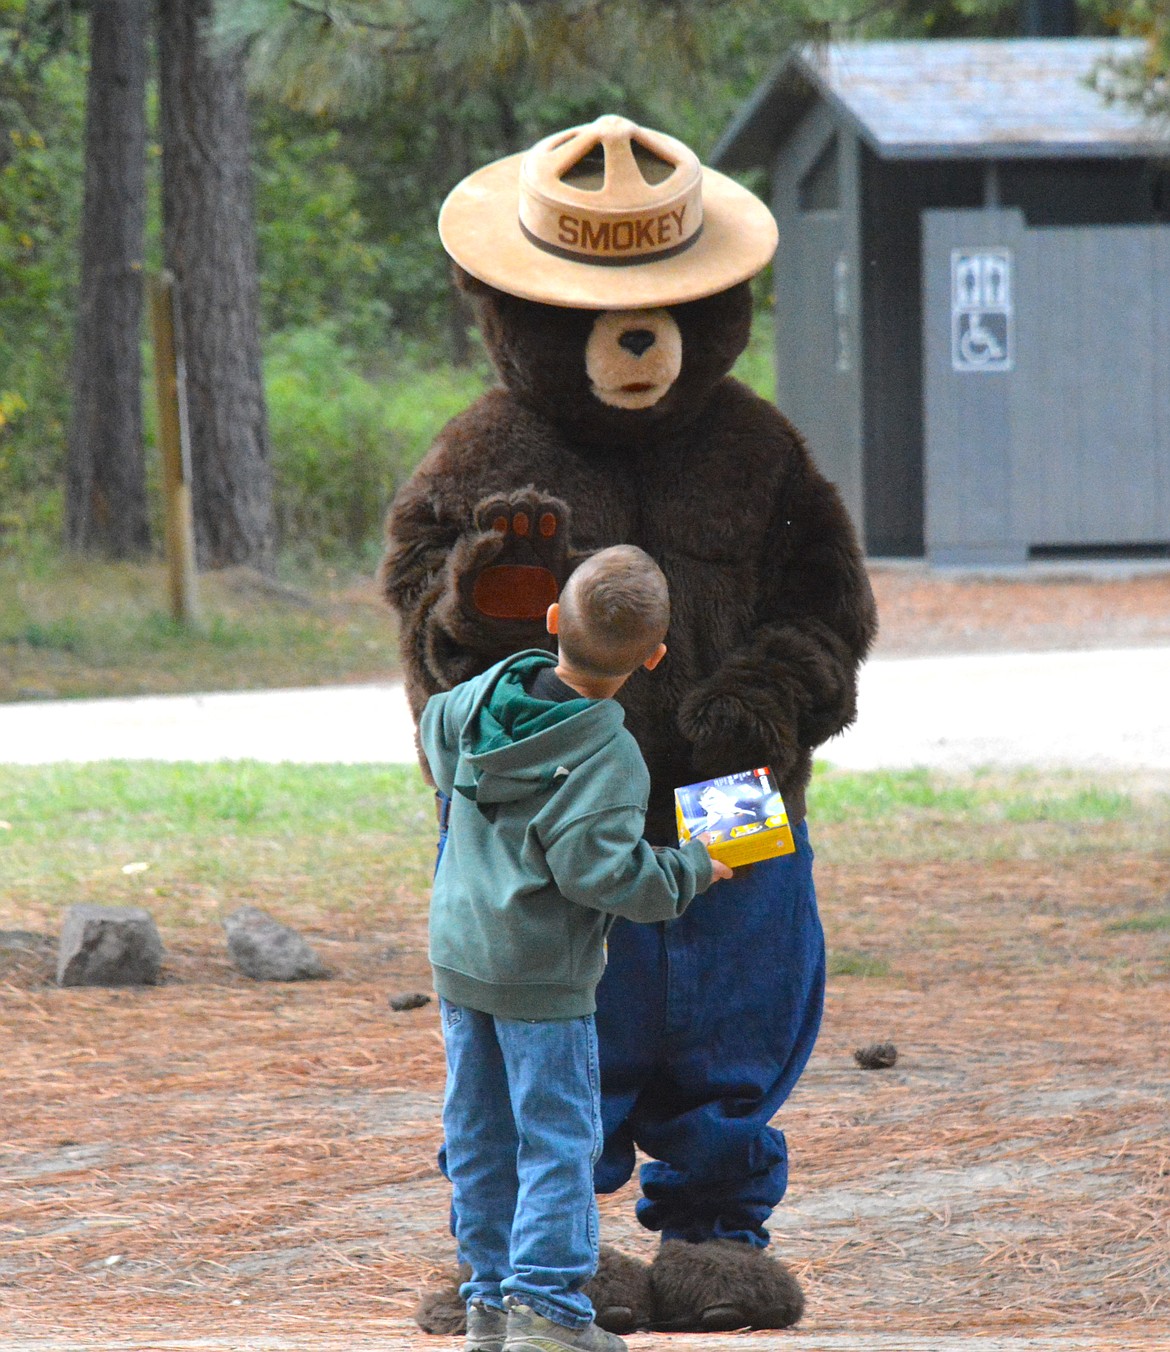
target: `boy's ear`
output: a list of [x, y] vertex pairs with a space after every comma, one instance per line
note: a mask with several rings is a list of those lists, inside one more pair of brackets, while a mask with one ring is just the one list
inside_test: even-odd
[[558, 633], [559, 621], [559, 604], [555, 602], [548, 607], [546, 614], [546, 626], [547, 632], [551, 635], [555, 635]]
[[667, 653], [667, 648], [665, 643], [660, 643], [657, 647], [654, 652], [643, 664], [644, 668], [648, 670], [653, 670], [661, 661]]

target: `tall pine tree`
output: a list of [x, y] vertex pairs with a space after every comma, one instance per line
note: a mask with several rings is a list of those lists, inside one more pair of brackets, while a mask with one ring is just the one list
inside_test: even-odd
[[146, 0], [103, 0], [90, 6], [90, 72], [87, 85], [86, 154], [79, 302], [76, 317], [66, 487], [66, 539], [71, 548], [125, 559], [147, 551], [149, 540], [141, 411], [139, 330], [141, 320], [145, 218], [145, 158]]
[[200, 564], [212, 567], [241, 563], [267, 569], [272, 563], [274, 528], [271, 470], [261, 368], [257, 264], [250, 162], [250, 137], [242, 52], [212, 43], [213, 0], [158, 0], [159, 54], [165, 260], [175, 277], [187, 376], [196, 539]]

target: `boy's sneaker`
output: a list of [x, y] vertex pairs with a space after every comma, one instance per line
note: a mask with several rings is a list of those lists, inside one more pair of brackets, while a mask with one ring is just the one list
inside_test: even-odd
[[475, 1301], [468, 1307], [466, 1339], [464, 1345], [464, 1352], [502, 1352], [505, 1340], [508, 1316], [504, 1310]]
[[582, 1328], [575, 1330], [545, 1318], [526, 1306], [514, 1301], [508, 1304], [507, 1333], [502, 1352], [626, 1352], [627, 1345], [623, 1339], [600, 1328], [593, 1322]]

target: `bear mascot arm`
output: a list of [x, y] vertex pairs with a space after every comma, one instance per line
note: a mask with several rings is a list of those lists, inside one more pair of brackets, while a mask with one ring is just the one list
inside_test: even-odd
[[[383, 593], [400, 618], [400, 644], [409, 701], [416, 721], [428, 697], [478, 673], [508, 654], [524, 647], [551, 646], [543, 620], [570, 568], [567, 546], [569, 510], [565, 503], [530, 487], [492, 493], [483, 467], [498, 466], [503, 457], [492, 452], [511, 430], [504, 391], [494, 390], [448, 424], [408, 483], [398, 492], [387, 522], [387, 549], [379, 573]], [[484, 586], [505, 550], [508, 554], [506, 599]], [[526, 551], [524, 536], [532, 536], [533, 546]], [[478, 454], [469, 460], [466, 451], [474, 446]]]
[[847, 726], [856, 716], [857, 672], [876, 632], [876, 611], [855, 533], [835, 488], [817, 472], [798, 432], [769, 405], [764, 408], [769, 435], [760, 440], [776, 448], [789, 468], [776, 492], [773, 513], [765, 534], [749, 636], [723, 655], [717, 667], [685, 696], [679, 710], [679, 729], [693, 746], [695, 777], [705, 779], [742, 770], [749, 763], [769, 764], [782, 783], [800, 777], [811, 750]]

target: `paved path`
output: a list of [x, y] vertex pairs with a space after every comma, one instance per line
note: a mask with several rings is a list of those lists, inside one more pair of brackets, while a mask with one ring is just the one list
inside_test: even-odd
[[[957, 770], [983, 765], [1170, 771], [1170, 648], [875, 659], [863, 667], [858, 724], [820, 749], [821, 758], [841, 767], [859, 770], [920, 765]], [[197, 760], [244, 759], [304, 762], [413, 762], [413, 728], [400, 683], [292, 690], [0, 705], [0, 762], [25, 763], [119, 759]]]
[[857, 725], [821, 748], [818, 755], [837, 765], [860, 770], [919, 765], [962, 770], [982, 765], [1055, 767], [1064, 766], [1103, 770], [1143, 769], [1170, 772], [1170, 647], [1126, 650], [989, 654], [877, 660], [863, 668]]

